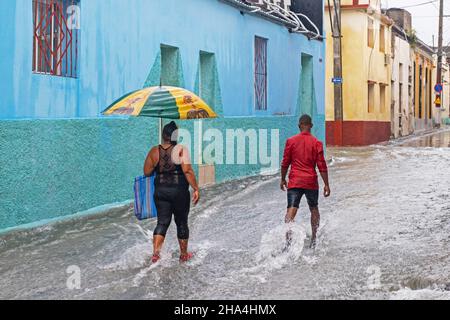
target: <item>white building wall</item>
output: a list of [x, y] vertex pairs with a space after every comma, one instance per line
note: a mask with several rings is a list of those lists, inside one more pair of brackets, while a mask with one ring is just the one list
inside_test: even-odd
[[443, 60], [443, 86], [444, 88], [442, 96], [441, 113], [441, 122], [446, 123], [447, 123], [449, 118], [450, 118], [450, 111], [449, 113], [450, 105], [450, 66], [447, 61], [447, 56], [444, 55]]
[[397, 138], [401, 136], [405, 136], [414, 132], [414, 112], [412, 104], [412, 98], [413, 90], [409, 91], [410, 81], [411, 53], [410, 44], [405, 40], [393, 34], [394, 40], [392, 71], [392, 81], [391, 86], [392, 90], [391, 111], [391, 125], [393, 137]]

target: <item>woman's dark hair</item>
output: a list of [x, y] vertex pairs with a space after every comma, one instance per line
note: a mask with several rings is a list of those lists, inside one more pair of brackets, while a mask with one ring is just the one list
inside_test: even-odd
[[171, 121], [170, 123], [164, 126], [162, 133], [162, 137], [165, 142], [169, 142], [169, 140], [172, 144], [176, 144], [177, 142], [177, 138], [173, 136], [174, 132], [179, 129], [174, 121]]

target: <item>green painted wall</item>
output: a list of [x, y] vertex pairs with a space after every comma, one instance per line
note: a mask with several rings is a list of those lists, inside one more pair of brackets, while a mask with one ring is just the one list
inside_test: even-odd
[[223, 116], [223, 111], [222, 98], [216, 59], [215, 54], [206, 52], [201, 52], [200, 54], [198, 66], [196, 75], [194, 88], [194, 92], [204, 100], [209, 106], [213, 108], [218, 115]]
[[148, 149], [155, 142], [157, 130], [157, 121], [148, 119], [107, 119], [87, 120], [46, 120], [0, 121], [0, 229], [45, 219], [53, 218], [82, 211], [97, 206], [130, 198], [130, 190], [134, 177], [140, 174], [144, 158]]

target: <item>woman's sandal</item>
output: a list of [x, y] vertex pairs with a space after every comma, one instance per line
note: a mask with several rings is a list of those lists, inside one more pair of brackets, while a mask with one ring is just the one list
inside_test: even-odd
[[157, 263], [161, 258], [159, 254], [153, 254], [152, 258], [151, 260], [153, 264]]
[[187, 262], [193, 258], [194, 254], [192, 253], [188, 253], [184, 255], [181, 255], [180, 258], [180, 262]]

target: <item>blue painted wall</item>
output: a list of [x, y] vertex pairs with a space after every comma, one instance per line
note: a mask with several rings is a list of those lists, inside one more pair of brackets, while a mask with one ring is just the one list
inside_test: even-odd
[[[103, 0], [99, 1], [81, 0], [81, 20], [78, 79], [73, 79], [32, 74], [33, 21], [32, 16], [32, 0], [0, 0], [0, 229], [70, 214], [104, 204], [132, 198], [131, 186], [134, 176], [140, 174], [144, 157], [150, 146], [157, 143], [157, 121], [153, 119], [110, 119], [100, 117], [99, 113], [113, 101], [127, 92], [142, 87], [147, 80], [157, 82], [161, 66], [161, 44], [178, 47], [180, 62], [174, 70], [188, 89], [198, 91], [200, 51], [214, 54], [213, 74], [215, 101], [225, 116], [206, 125], [221, 128], [255, 128], [280, 129], [281, 150], [286, 137], [297, 133], [296, 122], [298, 114], [311, 108], [300, 99], [302, 84], [302, 54], [312, 56], [313, 73], [312, 86], [314, 92], [312, 98], [315, 135], [323, 140], [325, 136], [324, 81], [324, 42], [310, 41], [302, 35], [289, 33], [286, 28], [255, 16], [241, 14], [237, 9], [216, 0]], [[255, 111], [253, 87], [254, 35], [268, 38], [268, 111]], [[222, 166], [216, 168], [218, 182], [259, 173], [260, 166]], [[191, 123], [184, 122], [181, 126], [191, 128]], [[288, 116], [273, 116], [281, 113]]]
[[[193, 90], [198, 67], [200, 50], [216, 54], [225, 116], [265, 116], [277, 113], [293, 113], [297, 104], [298, 82], [301, 70], [301, 54], [305, 53], [314, 56], [314, 82], [321, 85], [324, 80], [324, 62], [319, 61], [325, 56], [323, 42], [309, 40], [302, 35], [290, 34], [286, 28], [251, 15], [241, 15], [237, 9], [216, 0], [137, 0], [81, 1], [81, 33], [79, 57], [79, 79], [70, 79], [32, 74], [32, 0], [17, 0], [13, 1], [0, 1], [1, 35], [0, 47], [1, 57], [0, 85], [2, 90], [2, 98], [0, 102], [0, 119], [97, 117], [100, 111], [126, 92], [143, 86], [162, 44], [179, 47], [183, 65], [183, 71], [186, 88]], [[268, 50], [268, 111], [256, 112], [253, 101], [253, 47], [255, 34], [269, 39]], [[316, 90], [316, 99], [319, 113], [324, 114], [324, 96], [322, 90]]]

